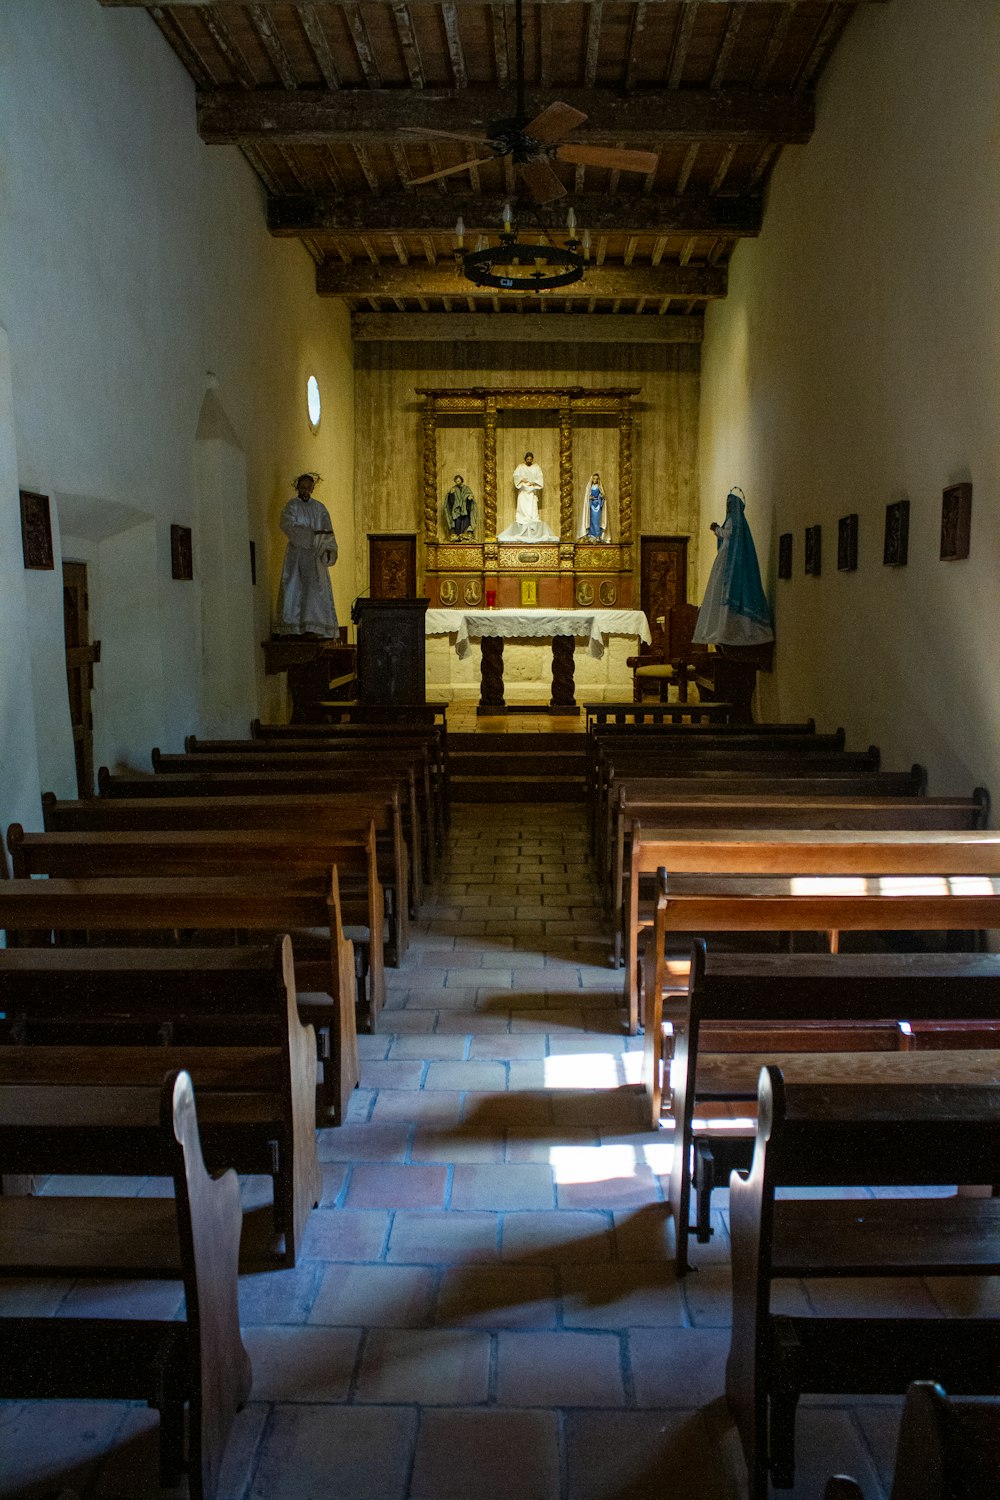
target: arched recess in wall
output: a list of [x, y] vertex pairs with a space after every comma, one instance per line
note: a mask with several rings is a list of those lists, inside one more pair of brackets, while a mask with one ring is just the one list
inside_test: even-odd
[[196, 568], [201, 588], [202, 650], [201, 732], [208, 736], [245, 735], [256, 712], [255, 631], [250, 555], [250, 528], [245, 455], [220, 399], [216, 377], [211, 376], [199, 415], [195, 442], [196, 528]]
[[[62, 559], [87, 564], [91, 640], [101, 640], [101, 663], [94, 668], [94, 688], [91, 700], [94, 725], [94, 765], [147, 767], [149, 747], [161, 738], [164, 672], [157, 602], [159, 594], [156, 523], [150, 512], [131, 503], [58, 491], [53, 500]], [[51, 640], [51, 676], [65, 680], [65, 658], [61, 617]], [[60, 795], [76, 795], [70, 789]]]

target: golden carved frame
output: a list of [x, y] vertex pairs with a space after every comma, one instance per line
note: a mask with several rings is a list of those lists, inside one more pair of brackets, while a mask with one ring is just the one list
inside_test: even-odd
[[[640, 388], [522, 387], [515, 389], [476, 389], [418, 388], [415, 393], [423, 398], [422, 427], [423, 455], [423, 506], [426, 544], [438, 543], [438, 498], [437, 443], [438, 415], [464, 414], [482, 421], [484, 434], [483, 496], [484, 546], [488, 557], [497, 557], [497, 417], [500, 410], [556, 411], [559, 419], [559, 483], [561, 546], [573, 548], [574, 539], [573, 418], [597, 413], [617, 416], [619, 439], [619, 546], [622, 565], [631, 560], [634, 503], [632, 450], [634, 415], [632, 403]], [[600, 565], [607, 570], [610, 560], [606, 552]], [[596, 567], [596, 562], [583, 565]]]

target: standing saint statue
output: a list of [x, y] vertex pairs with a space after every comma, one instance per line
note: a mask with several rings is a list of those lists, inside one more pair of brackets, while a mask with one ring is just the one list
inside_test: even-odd
[[444, 508], [446, 526], [452, 539], [460, 539], [474, 535], [477, 523], [477, 505], [471, 489], [461, 474], [455, 474], [453, 487], [447, 493]]
[[604, 541], [610, 541], [610, 534], [607, 522], [607, 501], [600, 479], [599, 473], [595, 471], [585, 487], [581, 510], [578, 536], [580, 540]]
[[770, 610], [762, 585], [755, 546], [745, 515], [745, 498], [742, 491], [734, 487], [727, 496], [725, 522], [710, 525], [717, 539], [717, 550], [692, 639], [698, 643], [724, 645], [758, 645], [774, 640]]
[[535, 463], [533, 452], [525, 452], [524, 460], [514, 470], [513, 481], [518, 494], [514, 523], [498, 536], [498, 541], [513, 542], [530, 542], [559, 541], [558, 537], [540, 517], [539, 512], [538, 497], [544, 486], [544, 477], [540, 466]]
[[280, 583], [274, 634], [323, 638], [338, 638], [339, 630], [329, 572], [339, 553], [330, 518], [325, 506], [311, 498], [317, 475], [302, 473], [295, 481], [296, 495], [285, 504], [279, 524], [288, 541]]

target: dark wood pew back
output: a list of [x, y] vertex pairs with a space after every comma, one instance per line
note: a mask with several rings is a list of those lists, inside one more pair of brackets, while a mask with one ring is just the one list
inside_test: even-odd
[[47, 946], [53, 934], [156, 932], [175, 942], [178, 932], [276, 933], [298, 928], [322, 928], [330, 934], [320, 958], [296, 956], [296, 974], [302, 989], [322, 992], [331, 998], [307, 1018], [325, 1026], [330, 1036], [330, 1059], [324, 1062], [322, 1100], [333, 1121], [341, 1121], [359, 1076], [355, 1019], [353, 948], [343, 934], [336, 867], [324, 877], [309, 875], [283, 878], [235, 877], [9, 880], [0, 885], [0, 925], [15, 946]]
[[[889, 1083], [907, 1063], [907, 1057], [859, 1059], [856, 1052], [885, 1048], [881, 1030], [898, 1033], [900, 1021], [942, 1020], [951, 1023], [972, 1018], [993, 1026], [990, 1045], [1000, 1047], [1000, 956], [980, 954], [781, 954], [710, 954], [701, 938], [694, 943], [687, 995], [672, 1008], [673, 1054], [670, 1064], [670, 1106], [676, 1141], [670, 1180], [670, 1202], [675, 1225], [678, 1274], [685, 1274], [690, 1211], [691, 1157], [694, 1146], [700, 1188], [697, 1217], [699, 1239], [710, 1237], [710, 1196], [714, 1180], [728, 1181], [729, 1170], [748, 1165], [753, 1131], [737, 1129], [726, 1119], [716, 1137], [697, 1140], [692, 1123], [700, 1100], [710, 1111], [722, 1101], [741, 1100], [741, 1114], [755, 1094], [762, 1059], [783, 1065], [777, 1053], [822, 1051], [836, 1055], [818, 1061], [834, 1079], [855, 1075], [861, 1066], [881, 1071]], [[791, 1065], [793, 1078], [817, 1069], [808, 1055]], [[942, 1080], [955, 1062], [951, 1053], [940, 1061]], [[706, 1067], [706, 1053], [712, 1053], [713, 1068]], [[1000, 1053], [986, 1063], [995, 1068]], [[963, 1044], [952, 1032], [952, 1046]], [[750, 1057], [720, 1055], [749, 1052]]]
[[383, 929], [385, 901], [378, 875], [375, 825], [370, 819], [366, 828], [336, 835], [313, 829], [305, 839], [297, 829], [277, 829], [264, 832], [244, 829], [170, 830], [69, 832], [28, 834], [16, 823], [9, 828], [7, 842], [15, 878], [25, 879], [37, 874], [68, 878], [163, 875], [177, 877], [236, 873], [261, 876], [310, 875], [322, 876], [335, 864], [341, 888], [341, 911], [346, 927], [353, 928], [352, 941], [365, 947], [366, 969], [359, 997], [365, 1023], [375, 1027], [385, 996]]
[[[218, 954], [191, 955], [188, 969], [178, 964], [178, 952], [112, 950], [118, 962], [111, 967], [96, 950], [12, 949], [0, 951], [0, 1006], [27, 1045], [0, 1045], [0, 1158], [11, 1173], [160, 1174], [170, 1171], [163, 1134], [134, 1109], [136, 1084], [158, 1084], [165, 1070], [184, 1068], [198, 1081], [203, 1149], [213, 1171], [234, 1165], [238, 1171], [273, 1176], [275, 1232], [284, 1237], [283, 1263], [294, 1267], [308, 1216], [322, 1192], [315, 1133], [317, 1061], [316, 1034], [298, 1016], [291, 942], [287, 935], [276, 945], [224, 966]], [[145, 1046], [129, 1040], [139, 1028], [148, 1032]], [[63, 1039], [74, 1031], [86, 1033], [86, 1041]]]
[[406, 951], [412, 879], [397, 786], [387, 792], [350, 792], [298, 797], [281, 796], [212, 798], [206, 796], [121, 799], [117, 798], [61, 801], [48, 791], [42, 796], [43, 824], [47, 832], [76, 833], [110, 831], [246, 829], [269, 835], [293, 829], [305, 848], [315, 835], [324, 840], [363, 830], [373, 820], [376, 830], [379, 877], [384, 889], [393, 893], [392, 920], [395, 927], [396, 963]]

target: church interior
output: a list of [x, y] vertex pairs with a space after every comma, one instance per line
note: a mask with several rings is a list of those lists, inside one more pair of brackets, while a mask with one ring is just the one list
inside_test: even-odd
[[[999, 1492], [1000, 1396], [995, 1371], [1000, 1092], [1000, 877], [989, 794], [1000, 795], [1000, 440], [1000, 8], [980, 0], [3, 0], [0, 20], [0, 1033], [0, 1500], [828, 1500], [985, 1500]], [[680, 624], [724, 578], [715, 536], [734, 492], [744, 500], [774, 641], [677, 649]], [[314, 480], [307, 562], [325, 603], [294, 621], [288, 585], [297, 476]], [[907, 1204], [911, 1258], [853, 1250], [852, 1213], [882, 1235]], [[60, 1205], [99, 1221], [105, 1256], [75, 1240]], [[134, 1390], [119, 1369], [155, 1328], [159, 1342]]]

